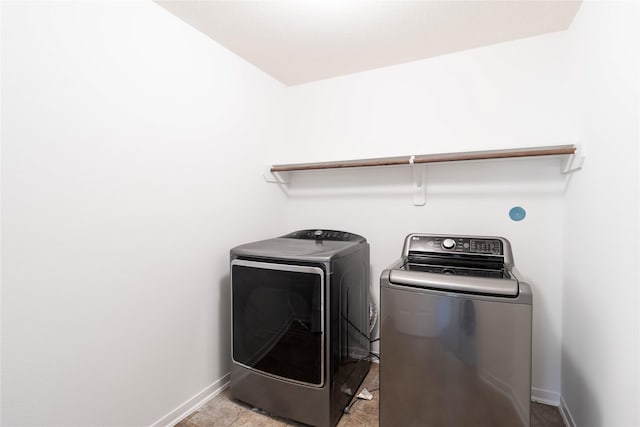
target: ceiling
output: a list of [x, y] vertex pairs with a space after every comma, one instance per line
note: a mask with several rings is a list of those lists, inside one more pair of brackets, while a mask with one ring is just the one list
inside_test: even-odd
[[569, 0], [553, 1], [528, 0], [524, 1], [385, 1], [325, 0], [269, 1], [169, 1], [159, 0], [158, 4], [227, 48], [287, 85], [293, 85], [422, 59], [468, 49], [568, 29], [581, 3]]

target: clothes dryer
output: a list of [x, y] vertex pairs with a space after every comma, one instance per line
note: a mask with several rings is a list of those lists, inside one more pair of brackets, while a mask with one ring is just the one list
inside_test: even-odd
[[351, 233], [331, 230], [301, 230], [281, 237], [242, 245], [231, 249], [232, 341], [231, 393], [232, 397], [279, 416], [316, 426], [334, 426], [368, 372], [370, 347], [369, 326], [369, 245], [363, 237]]

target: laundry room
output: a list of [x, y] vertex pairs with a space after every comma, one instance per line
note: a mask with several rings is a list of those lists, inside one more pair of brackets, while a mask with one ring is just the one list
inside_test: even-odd
[[[372, 425], [632, 427], [640, 425], [640, 81], [638, 48], [640, 7], [633, 1], [271, 1], [138, 1], [0, 2], [1, 90], [1, 329], [0, 424], [4, 426], [113, 426]], [[255, 331], [278, 328], [283, 321], [296, 329], [274, 359], [260, 357], [278, 346]], [[411, 294], [384, 293], [400, 284], [412, 287]], [[494, 408], [480, 398], [484, 388], [497, 402]], [[461, 391], [468, 375], [481, 385]], [[250, 294], [256, 284], [272, 283], [267, 291]], [[426, 272], [434, 258], [446, 268]]]

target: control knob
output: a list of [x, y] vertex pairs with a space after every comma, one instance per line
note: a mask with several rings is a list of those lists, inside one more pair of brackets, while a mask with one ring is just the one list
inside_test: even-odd
[[456, 246], [456, 242], [452, 239], [448, 238], [449, 239], [445, 239], [442, 243], [443, 248], [448, 249], [452, 249]]

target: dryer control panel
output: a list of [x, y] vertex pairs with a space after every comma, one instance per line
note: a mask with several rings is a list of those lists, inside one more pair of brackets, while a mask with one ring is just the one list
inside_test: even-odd
[[314, 229], [307, 229], [305, 230], [301, 230], [290, 233], [281, 237], [286, 238], [295, 239], [314, 240], [321, 241], [325, 240], [330, 241], [363, 242], [367, 240], [363, 237], [356, 234], [347, 232], [334, 230]]

